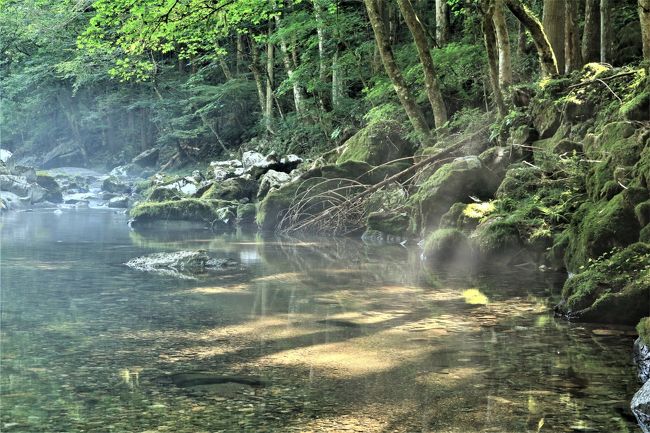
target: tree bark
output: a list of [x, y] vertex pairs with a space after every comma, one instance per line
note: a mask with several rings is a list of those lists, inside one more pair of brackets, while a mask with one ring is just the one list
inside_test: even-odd
[[239, 77], [243, 68], [243, 62], [244, 46], [243, 35], [237, 33], [236, 40], [236, 51], [237, 49], [236, 58], [236, 73]]
[[364, 0], [365, 5], [373, 31], [380, 56], [386, 72], [392, 82], [397, 95], [406, 113], [416, 132], [426, 139], [430, 137], [430, 130], [425, 120], [419, 107], [410, 93], [402, 74], [395, 60], [389, 38], [386, 33], [385, 24], [382, 22], [376, 0]]
[[512, 70], [511, 49], [507, 25], [504, 13], [504, 5], [503, 0], [495, 0], [494, 5], [493, 21], [496, 32], [496, 34], [499, 58], [499, 84], [504, 91], [512, 82]]
[[507, 6], [510, 10], [517, 18], [528, 30], [533, 38], [539, 57], [541, 69], [544, 76], [558, 76], [558, 72], [557, 61], [553, 50], [543, 29], [542, 25], [538, 19], [527, 7], [522, 4], [521, 0], [504, 0]]
[[650, 0], [638, 0], [638, 9], [641, 25], [642, 32], [643, 52], [643, 56], [646, 61], [650, 60]]
[[520, 22], [518, 24], [518, 31], [517, 52], [519, 56], [522, 56], [527, 50], [527, 44], [526, 29], [524, 25]]
[[318, 42], [319, 64], [319, 81], [321, 86], [324, 86], [318, 92], [319, 102], [321, 107], [324, 111], [327, 104], [327, 96], [324, 90], [327, 82], [327, 72], [325, 46], [325, 23], [323, 17], [323, 7], [320, 0], [313, 0], [314, 11], [316, 22], [316, 26]]
[[273, 25], [269, 21], [268, 28], [267, 50], [266, 79], [265, 123], [268, 131], [272, 133], [273, 113], [273, 105], [274, 99], [273, 95], [274, 75], [274, 46], [271, 41], [271, 37], [273, 29]]
[[486, 50], [488, 58], [489, 72], [490, 82], [495, 104], [497, 108], [500, 117], [506, 116], [507, 111], [499, 83], [499, 66], [496, 31], [494, 24], [494, 18], [495, 0], [485, 0], [483, 3], [483, 11], [482, 28]]
[[583, 65], [580, 47], [580, 41], [578, 23], [578, 18], [579, 0], [567, 0], [566, 7], [565, 32], [565, 72], [569, 73], [574, 70], [580, 69]]
[[600, 63], [609, 63], [611, 60], [611, 9], [610, 0], [600, 0], [600, 21], [601, 25], [600, 30]]
[[600, 24], [599, 0], [586, 0], [585, 5], [585, 13], [584, 26], [581, 49], [583, 61], [586, 63], [599, 61], [600, 57], [600, 38], [599, 34]]
[[[295, 77], [294, 72], [296, 66], [292, 57], [292, 53], [290, 53], [285, 36], [280, 36], [280, 47], [282, 54], [284, 66], [288, 77], [292, 84], [294, 103], [296, 113], [300, 116], [304, 115], [303, 105], [304, 97], [298, 82]], [[280, 17], [276, 14], [275, 19], [277, 28], [280, 28]]]
[[399, 8], [414, 39], [421, 64], [422, 63], [427, 94], [434, 116], [435, 127], [440, 127], [447, 122], [447, 113], [444, 101], [441, 92], [439, 83], [431, 55], [430, 50], [423, 26], [416, 14], [410, 0], [397, 0]]
[[543, 27], [546, 34], [555, 54], [559, 73], [564, 73], [565, 67], [565, 30], [566, 8], [566, 0], [544, 0], [543, 13]]
[[262, 77], [260, 70], [259, 57], [259, 53], [256, 42], [251, 38], [249, 39], [251, 54], [251, 61], [250, 68], [254, 78], [256, 85], [259, 103], [261, 109], [261, 113], [265, 113], [265, 101], [266, 99]]
[[332, 62], [332, 74], [331, 91], [332, 109], [336, 109], [340, 107], [341, 102], [344, 96], [343, 85], [343, 75], [340, 70], [339, 56], [339, 52], [338, 47], [334, 54]]
[[449, 22], [448, 7], [447, 0], [435, 0], [436, 24], [436, 46], [441, 47], [447, 43], [449, 38]]

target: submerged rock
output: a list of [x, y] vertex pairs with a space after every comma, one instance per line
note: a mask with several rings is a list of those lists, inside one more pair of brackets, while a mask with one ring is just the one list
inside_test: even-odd
[[194, 275], [234, 268], [239, 264], [232, 259], [217, 259], [211, 258], [204, 249], [196, 251], [181, 251], [170, 253], [156, 253], [135, 258], [125, 263], [126, 266], [137, 270], [156, 273], [182, 278], [194, 278]]

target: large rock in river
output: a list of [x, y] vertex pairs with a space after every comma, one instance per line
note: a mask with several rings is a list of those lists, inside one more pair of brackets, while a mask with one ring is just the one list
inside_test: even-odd
[[650, 379], [644, 385], [634, 396], [631, 403], [631, 408], [641, 428], [644, 433], [650, 433]]
[[125, 263], [126, 266], [141, 271], [150, 272], [182, 278], [193, 278], [195, 275], [219, 271], [236, 268], [238, 263], [230, 259], [215, 259], [210, 257], [205, 250], [198, 250], [196, 251], [181, 251], [170, 253], [156, 253], [135, 258]]

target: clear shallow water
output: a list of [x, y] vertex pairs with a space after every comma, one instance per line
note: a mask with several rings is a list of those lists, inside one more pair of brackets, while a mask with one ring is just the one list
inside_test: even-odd
[[[17, 213], [1, 216], [0, 427], [1, 432], [344, 432], [639, 432], [626, 407], [637, 386], [630, 358], [633, 330], [625, 328], [615, 331], [553, 319], [547, 298], [558, 293], [557, 275], [528, 273], [519, 269], [490, 269], [471, 277], [465, 268], [430, 271], [421, 265], [416, 249], [368, 246], [352, 240], [262, 239], [252, 235], [214, 235], [207, 232], [169, 232], [138, 234], [128, 231], [125, 215], [107, 211], [82, 211]], [[129, 259], [145, 253], [205, 248], [215, 257], [229, 257], [242, 262], [241, 271], [190, 281], [137, 272], [121, 265]], [[180, 387], [170, 382], [170, 374], [198, 371], [228, 377], [229, 383]], [[249, 386], [250, 379], [262, 386]]]

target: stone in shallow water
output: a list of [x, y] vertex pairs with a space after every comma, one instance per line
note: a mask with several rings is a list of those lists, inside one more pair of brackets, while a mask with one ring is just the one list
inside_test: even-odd
[[650, 380], [645, 382], [645, 384], [634, 396], [631, 403], [631, 408], [641, 428], [644, 433], [650, 433]]
[[227, 269], [237, 265], [236, 261], [229, 259], [216, 259], [212, 258], [203, 250], [196, 251], [181, 251], [170, 253], [156, 253], [135, 258], [125, 263], [125, 265], [133, 269], [147, 272], [151, 272], [183, 278], [193, 278], [192, 274], [198, 274], [213, 271]]

